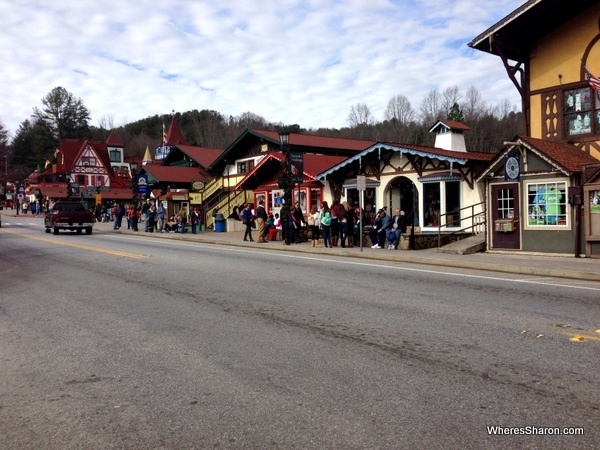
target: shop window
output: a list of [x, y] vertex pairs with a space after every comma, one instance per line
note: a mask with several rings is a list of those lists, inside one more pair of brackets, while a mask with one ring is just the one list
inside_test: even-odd
[[440, 210], [440, 185], [439, 181], [434, 183], [428, 183], [424, 184], [424, 215], [425, 213], [424, 222], [424, 226], [439, 226]]
[[527, 222], [527, 226], [541, 226], [545, 227], [560, 226], [567, 226], [567, 209], [566, 182], [551, 182], [549, 183], [533, 183], [527, 184], [527, 209], [528, 213]]
[[581, 88], [571, 89], [564, 92], [565, 136], [574, 136], [594, 134], [600, 134], [600, 93], [596, 93], [589, 87], [583, 87]]
[[317, 210], [320, 210], [321, 200], [321, 189], [319, 188], [311, 188], [310, 191], [310, 206], [306, 213], [308, 213], [311, 211], [313, 206], [317, 206]]
[[446, 182], [445, 185], [446, 199], [445, 204], [446, 218], [445, 222], [447, 226], [452, 227], [460, 227], [461, 223], [460, 218], [460, 210], [461, 206], [460, 201], [460, 184], [457, 180], [457, 182]]
[[294, 190], [293, 193], [293, 203], [298, 202], [300, 203], [300, 207], [303, 212], [306, 213], [307, 211], [307, 194], [306, 190], [302, 189], [303, 190]]

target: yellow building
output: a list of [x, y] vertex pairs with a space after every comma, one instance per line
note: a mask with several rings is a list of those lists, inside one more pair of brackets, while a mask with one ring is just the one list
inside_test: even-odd
[[477, 180], [485, 183], [488, 201], [488, 249], [511, 249], [563, 254], [572, 253], [579, 257], [584, 244], [586, 256], [600, 256], [600, 210], [597, 206], [600, 190], [600, 78], [600, 35], [600, 0], [530, 0], [469, 42], [470, 47], [500, 57], [508, 75], [520, 93], [527, 127], [527, 136], [518, 136], [508, 142]]
[[600, 161], [600, 91], [594, 91], [586, 78], [586, 68], [593, 75], [600, 76], [600, 3], [596, 0], [581, 0], [570, 2], [562, 0], [530, 0], [473, 40], [468, 46], [501, 57], [509, 76], [521, 94], [524, 114], [527, 121], [527, 135], [534, 138], [572, 143]]

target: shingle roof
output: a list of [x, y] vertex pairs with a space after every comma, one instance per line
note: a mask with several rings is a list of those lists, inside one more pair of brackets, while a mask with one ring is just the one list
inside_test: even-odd
[[195, 161], [205, 168], [207, 168], [225, 151], [221, 149], [200, 147], [188, 145], [177, 145], [177, 147]]
[[107, 138], [105, 142], [107, 146], [116, 147], [124, 147], [123, 143], [120, 140], [112, 131]]
[[522, 136], [518, 136], [518, 139], [527, 144], [531, 148], [539, 151], [551, 159], [555, 164], [569, 172], [582, 172], [584, 164], [598, 163], [598, 160], [575, 146], [570, 144]]
[[[305, 134], [290, 133], [289, 142], [290, 146], [298, 146], [320, 148], [340, 149], [361, 151], [375, 143], [375, 141], [358, 139], [341, 138], [320, 136]], [[251, 130], [253, 133], [262, 135], [277, 143], [280, 142], [279, 133], [274, 131], [258, 130]]]
[[158, 181], [161, 182], [190, 182], [198, 180], [206, 180], [209, 178], [203, 169], [195, 167], [164, 166], [158, 163], [148, 163], [143, 166], [143, 169]]

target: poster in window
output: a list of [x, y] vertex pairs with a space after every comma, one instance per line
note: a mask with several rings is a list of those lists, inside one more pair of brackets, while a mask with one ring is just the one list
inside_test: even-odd
[[591, 214], [600, 214], [600, 191], [590, 191], [590, 205], [589, 209]]
[[592, 120], [590, 111], [585, 113], [573, 114], [567, 116], [567, 120], [568, 132], [569, 135], [577, 135], [591, 133], [591, 124]]

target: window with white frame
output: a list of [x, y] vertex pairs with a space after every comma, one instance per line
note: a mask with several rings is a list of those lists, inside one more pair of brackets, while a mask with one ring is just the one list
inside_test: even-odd
[[537, 182], [537, 183], [527, 183], [527, 225], [531, 227], [534, 226], [546, 227], [567, 226], [568, 213], [567, 182]]

